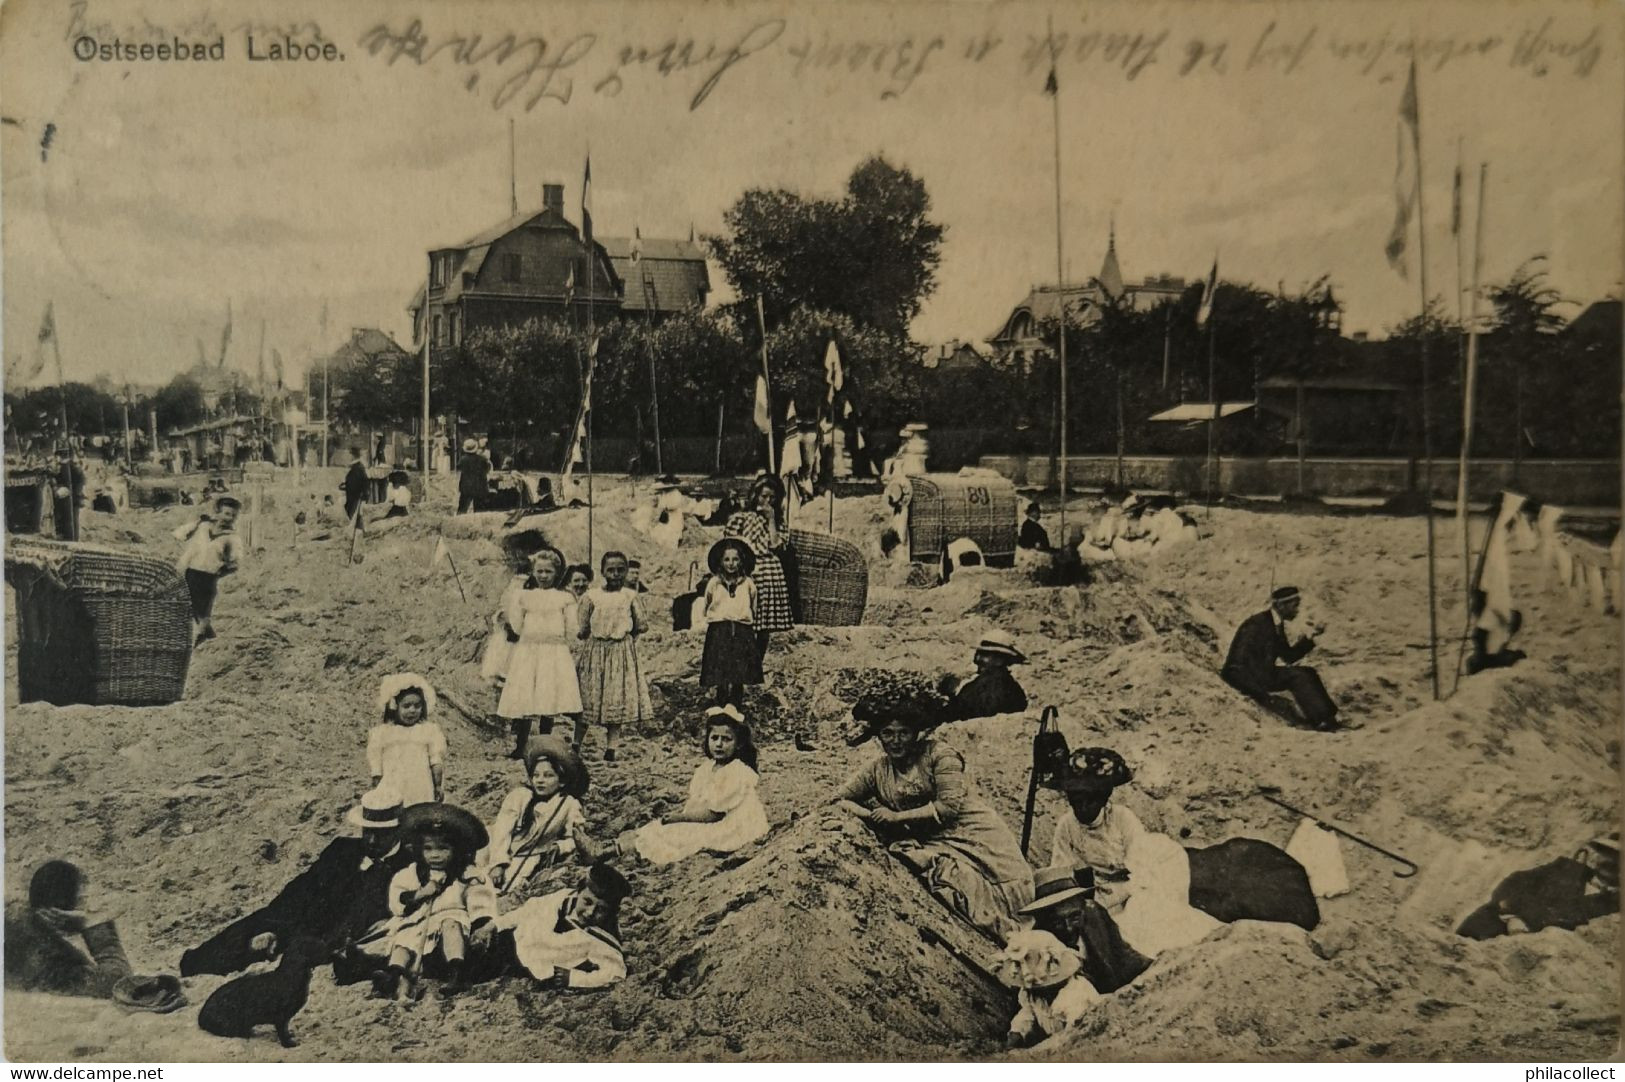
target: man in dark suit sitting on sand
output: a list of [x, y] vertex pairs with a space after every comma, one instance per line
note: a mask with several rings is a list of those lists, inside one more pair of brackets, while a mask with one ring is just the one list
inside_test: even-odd
[[292, 879], [266, 906], [230, 924], [204, 943], [183, 953], [180, 965], [181, 976], [236, 973], [279, 952], [297, 933], [319, 938], [329, 950], [337, 950], [363, 934], [374, 924], [388, 915], [388, 885], [393, 875], [409, 862], [409, 856], [397, 845], [396, 832], [401, 811], [400, 798], [387, 790], [372, 790], [363, 796], [360, 806], [351, 810], [346, 821], [361, 828], [361, 837], [339, 837], [330, 842], [312, 866]]
[[1279, 714], [1285, 709], [1272, 698], [1279, 691], [1291, 694], [1305, 723], [1320, 731], [1334, 731], [1342, 727], [1337, 722], [1338, 709], [1314, 669], [1295, 664], [1315, 647], [1314, 637], [1325, 630], [1319, 625], [1302, 634], [1297, 643], [1290, 642], [1286, 625], [1298, 616], [1301, 600], [1299, 589], [1287, 586], [1272, 591], [1270, 608], [1249, 617], [1240, 625], [1232, 641], [1221, 674], [1225, 682]]

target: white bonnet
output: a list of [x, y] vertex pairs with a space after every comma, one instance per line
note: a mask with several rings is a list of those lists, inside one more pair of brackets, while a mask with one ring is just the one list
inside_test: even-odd
[[413, 687], [422, 691], [427, 712], [432, 712], [437, 704], [437, 696], [431, 684], [421, 675], [410, 672], [403, 672], [384, 677], [380, 684], [377, 701], [377, 708], [381, 711], [386, 710], [402, 692]]

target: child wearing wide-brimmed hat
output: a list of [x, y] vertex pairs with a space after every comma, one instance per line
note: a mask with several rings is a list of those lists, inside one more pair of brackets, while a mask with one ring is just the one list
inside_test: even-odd
[[531, 740], [524, 753], [527, 784], [510, 790], [490, 828], [491, 842], [483, 862], [492, 883], [500, 894], [508, 894], [529, 883], [535, 876], [575, 852], [574, 831], [586, 824], [580, 801], [587, 791], [588, 773], [577, 751], [561, 739], [550, 735]]
[[655, 864], [672, 864], [702, 851], [732, 853], [766, 835], [769, 827], [758, 791], [757, 755], [749, 725], [733, 705], [708, 709], [701, 744], [707, 760], [697, 768], [691, 780], [684, 806], [677, 812], [655, 819], [641, 828], [623, 833], [611, 847], [595, 845], [582, 830], [577, 832], [577, 851], [588, 859], [636, 854]]
[[487, 944], [497, 915], [495, 894], [481, 870], [474, 863], [475, 857], [488, 843], [488, 834], [475, 816], [458, 806], [443, 804], [420, 804], [403, 811], [399, 829], [414, 861], [394, 875], [387, 890], [390, 910], [388, 966], [374, 978], [374, 994], [382, 998], [415, 997], [426, 959], [440, 964], [447, 979], [441, 993], [453, 992], [463, 985], [469, 952]]
[[1132, 772], [1119, 753], [1105, 747], [1087, 747], [1073, 751], [1067, 765], [1048, 786], [1063, 793], [1071, 812], [1062, 816], [1054, 829], [1050, 865], [1066, 867], [1088, 866], [1095, 872], [1098, 902], [1112, 912], [1120, 911], [1128, 899], [1127, 860], [1130, 847], [1147, 832], [1136, 815], [1126, 807], [1110, 802], [1115, 790], [1133, 780]]
[[701, 667], [700, 685], [717, 689], [717, 705], [743, 706], [743, 686], [763, 683], [762, 662], [753, 627], [753, 611], [757, 598], [755, 585], [751, 577], [757, 559], [747, 543], [737, 538], [724, 538], [713, 545], [708, 555], [708, 564], [712, 573], [703, 596], [703, 613], [707, 628]]
[[384, 720], [370, 729], [367, 744], [367, 757], [373, 788], [385, 785], [397, 792], [406, 806], [441, 800], [446, 741], [442, 728], [428, 718], [437, 704], [436, 692], [426, 679], [416, 673], [399, 673], [383, 678], [376, 700]]

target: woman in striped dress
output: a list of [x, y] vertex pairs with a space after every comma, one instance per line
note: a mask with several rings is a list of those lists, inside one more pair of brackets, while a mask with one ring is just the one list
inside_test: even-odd
[[784, 500], [784, 490], [781, 483], [770, 475], [762, 475], [750, 489], [750, 509], [734, 513], [725, 524], [724, 537], [742, 539], [755, 555], [755, 566], [752, 578], [756, 587], [756, 605], [753, 624], [759, 651], [764, 658], [772, 633], [790, 630], [794, 625], [790, 586], [784, 561], [790, 556], [788, 533], [781, 528], [780, 516]]

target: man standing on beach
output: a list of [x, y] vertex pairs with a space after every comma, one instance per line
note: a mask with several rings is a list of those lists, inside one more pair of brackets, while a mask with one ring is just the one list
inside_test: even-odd
[[359, 448], [351, 448], [352, 461], [341, 487], [345, 494], [345, 520], [353, 522], [361, 505], [366, 502], [370, 489], [370, 479]]

